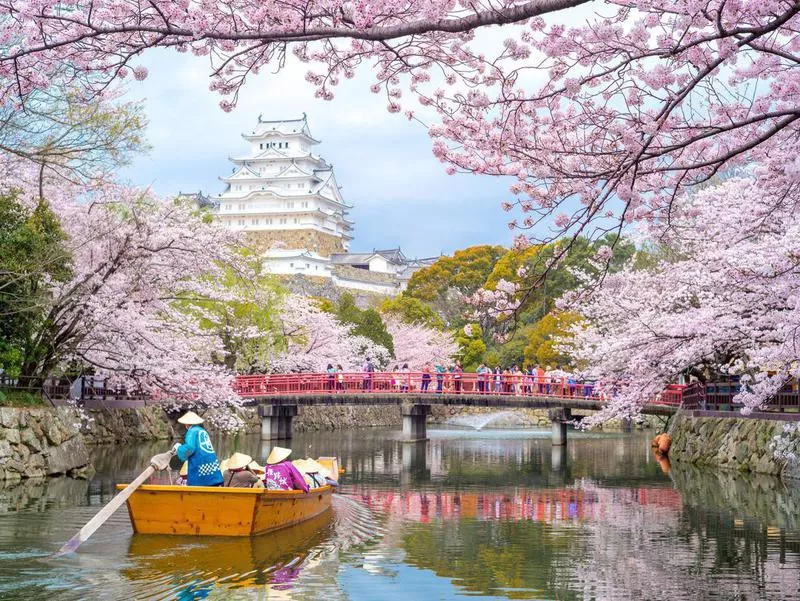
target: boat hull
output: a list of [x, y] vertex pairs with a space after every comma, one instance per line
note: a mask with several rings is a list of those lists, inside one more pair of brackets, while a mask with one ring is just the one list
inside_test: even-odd
[[[246, 536], [259, 535], [297, 524], [330, 510], [332, 487], [328, 486], [313, 489], [309, 492], [217, 487], [197, 487], [166, 485], [142, 485], [128, 498], [127, 504], [133, 529], [136, 533], [212, 536]], [[126, 485], [118, 485], [119, 490]]]

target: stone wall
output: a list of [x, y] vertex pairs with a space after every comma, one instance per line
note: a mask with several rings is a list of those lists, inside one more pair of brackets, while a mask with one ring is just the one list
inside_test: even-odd
[[[402, 422], [399, 406], [392, 405], [378, 406], [299, 406], [298, 414], [293, 420], [293, 431], [300, 432], [328, 431], [369, 427], [400, 427]], [[256, 408], [243, 408], [241, 416], [247, 424], [247, 432], [260, 432], [261, 422]]]
[[769, 445], [772, 438], [782, 432], [784, 423], [781, 421], [740, 417], [715, 418], [707, 417], [694, 417], [685, 413], [679, 413], [672, 420], [669, 431], [672, 437], [672, 443], [669, 454], [671, 460], [702, 466], [712, 466], [727, 469], [776, 475], [782, 474], [784, 465], [774, 457]]
[[88, 450], [79, 430], [80, 421], [75, 410], [63, 408], [55, 409], [34, 409], [0, 408], [0, 481], [15, 481], [24, 478], [42, 477], [57, 474], [84, 475], [90, 463]]
[[346, 252], [344, 246], [344, 240], [340, 237], [310, 229], [298, 229], [294, 230], [278, 230], [246, 232], [245, 236], [249, 245], [259, 252], [264, 252], [271, 249], [278, 243], [282, 243], [282, 248], [295, 249], [305, 249], [316, 252], [322, 256], [327, 257], [334, 253]]
[[505, 410], [500, 408], [486, 407], [471, 407], [432, 405], [429, 422], [436, 424], [459, 423], [459, 418], [497, 414], [497, 418], [488, 423], [486, 427], [497, 428], [524, 428], [549, 427], [551, 423], [549, 418], [547, 409], [517, 409]]
[[82, 421], [80, 430], [87, 444], [110, 444], [149, 440], [179, 439], [172, 423], [162, 408], [157, 406], [152, 407], [112, 409], [84, 410], [81, 415]]

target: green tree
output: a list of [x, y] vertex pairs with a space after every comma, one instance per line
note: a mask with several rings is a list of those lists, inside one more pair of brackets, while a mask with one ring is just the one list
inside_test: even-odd
[[374, 309], [361, 310], [356, 306], [354, 297], [349, 293], [345, 293], [340, 296], [339, 302], [335, 305], [329, 301], [321, 303], [321, 309], [333, 313], [342, 324], [352, 324], [351, 334], [359, 336], [363, 336], [384, 347], [394, 357], [394, 346], [392, 336], [388, 331], [379, 313]]
[[455, 340], [459, 347], [459, 355], [462, 366], [465, 371], [474, 371], [483, 359], [486, 351], [486, 345], [483, 340], [483, 332], [479, 324], [471, 323], [456, 331], [455, 336]]
[[444, 323], [441, 318], [431, 306], [420, 300], [410, 296], [400, 295], [394, 298], [384, 300], [379, 307], [380, 314], [396, 316], [400, 321], [407, 323], [424, 325], [430, 328], [439, 329], [444, 329]]
[[502, 246], [480, 245], [456, 251], [452, 257], [442, 257], [431, 265], [419, 270], [413, 274], [402, 296], [415, 298], [430, 304], [441, 317], [447, 326], [456, 327], [463, 326], [466, 322], [463, 316], [463, 296], [469, 296], [484, 285], [496, 262], [506, 252]]
[[0, 195], [0, 366], [5, 374], [17, 376], [24, 372], [26, 365], [35, 364], [46, 349], [48, 342], [39, 339], [35, 334], [45, 328], [50, 301], [52, 297], [50, 284], [68, 280], [72, 273], [71, 259], [65, 245], [66, 236], [57, 218], [43, 199], [32, 209], [26, 208], [19, 200], [17, 192]]
[[[262, 372], [269, 367], [272, 357], [285, 347], [279, 320], [279, 312], [274, 307], [280, 306], [280, 301], [285, 292], [275, 277], [261, 273], [261, 257], [251, 256], [251, 267], [254, 273], [246, 275], [226, 267], [223, 284], [231, 293], [232, 300], [223, 302], [201, 298], [184, 299], [178, 302], [196, 319], [200, 327], [218, 336], [224, 350], [220, 356], [213, 357], [216, 362], [240, 373]], [[244, 256], [250, 256], [250, 250], [242, 249]]]

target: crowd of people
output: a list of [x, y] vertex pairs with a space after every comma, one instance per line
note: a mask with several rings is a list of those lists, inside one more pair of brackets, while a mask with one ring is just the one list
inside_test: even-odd
[[220, 462], [214, 450], [209, 434], [202, 425], [205, 421], [194, 412], [189, 411], [178, 419], [178, 423], [185, 425], [187, 429], [183, 443], [177, 442], [173, 447], [172, 451], [182, 463], [177, 484], [192, 486], [220, 486], [238, 488], [263, 488], [275, 490], [299, 490], [307, 493], [311, 489], [326, 485], [337, 485], [338, 474], [333, 474], [316, 460], [307, 458], [290, 461], [291, 449], [280, 447], [273, 447], [263, 466], [249, 455], [239, 452]]
[[[579, 382], [575, 375], [558, 367], [534, 365], [524, 369], [514, 365], [509, 368], [493, 367], [481, 363], [475, 372], [464, 372], [460, 361], [448, 364], [444, 362], [426, 362], [419, 371], [410, 370], [408, 363], [396, 364], [391, 369], [379, 370], [371, 360], [367, 358], [359, 375], [361, 388], [365, 391], [373, 391], [379, 383], [382, 390], [387, 384], [399, 392], [416, 391], [438, 393], [514, 394], [519, 395], [533, 394], [588, 397], [592, 394], [593, 384], [589, 382]], [[343, 371], [341, 364], [328, 364], [326, 389], [336, 391], [343, 391], [351, 385], [353, 373]]]

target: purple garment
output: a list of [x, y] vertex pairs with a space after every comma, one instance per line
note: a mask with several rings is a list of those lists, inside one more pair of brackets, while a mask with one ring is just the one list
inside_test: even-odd
[[266, 489], [299, 490], [309, 493], [309, 487], [299, 470], [288, 460], [275, 464], [266, 466], [266, 470], [264, 479]]

